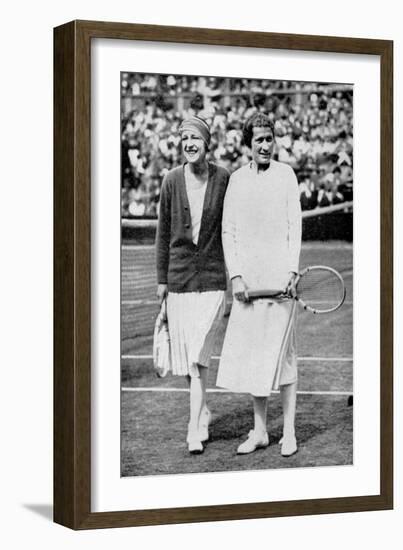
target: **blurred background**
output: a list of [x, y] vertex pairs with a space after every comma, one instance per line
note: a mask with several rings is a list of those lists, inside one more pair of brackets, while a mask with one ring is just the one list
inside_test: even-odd
[[[191, 114], [196, 114], [206, 119], [211, 128], [212, 137], [209, 159], [232, 172], [250, 160], [249, 150], [242, 142], [242, 126], [246, 118], [256, 111], [266, 112], [274, 121], [276, 134], [275, 159], [290, 164], [295, 170], [299, 184], [302, 210], [311, 210], [349, 202], [353, 197], [353, 86], [339, 84], [232, 78], [134, 73], [121, 73], [121, 92], [122, 152], [121, 156], [122, 218], [127, 219], [150, 219], [157, 217], [161, 183], [166, 172], [181, 162], [181, 155], [178, 128], [183, 118]], [[350, 240], [353, 235], [344, 235]]]

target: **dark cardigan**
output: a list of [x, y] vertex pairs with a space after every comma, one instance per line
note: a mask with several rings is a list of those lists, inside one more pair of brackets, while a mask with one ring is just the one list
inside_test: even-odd
[[197, 245], [193, 244], [190, 207], [187, 196], [183, 165], [172, 170], [165, 176], [161, 190], [159, 217], [156, 240], [157, 278], [159, 284], [168, 284], [168, 291], [181, 293], [188, 292], [216, 290], [226, 290], [226, 275], [221, 236], [221, 224], [224, 198], [229, 178], [229, 174], [226, 169], [209, 163], [209, 170], [207, 186], [205, 196], [199, 237]]

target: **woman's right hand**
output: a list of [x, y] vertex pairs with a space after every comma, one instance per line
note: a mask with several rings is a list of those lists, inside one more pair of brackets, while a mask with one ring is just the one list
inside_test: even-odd
[[242, 277], [241, 276], [237, 276], [232, 279], [232, 292], [235, 299], [242, 302], [248, 302], [249, 300], [248, 290], [246, 285]]
[[157, 294], [158, 300], [160, 305], [162, 305], [163, 300], [167, 297], [168, 291], [168, 285], [166, 284], [158, 284], [157, 290]]

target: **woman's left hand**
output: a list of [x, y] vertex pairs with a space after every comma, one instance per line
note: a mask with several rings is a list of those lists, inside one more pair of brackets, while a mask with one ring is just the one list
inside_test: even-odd
[[241, 302], [245, 303], [249, 301], [248, 289], [242, 277], [241, 276], [237, 276], [232, 279], [232, 292], [235, 299]]
[[168, 292], [168, 285], [166, 284], [158, 284], [157, 291], [157, 296], [160, 306], [163, 302], [165, 298], [166, 299]]
[[287, 285], [286, 292], [293, 298], [297, 297], [296, 296], [296, 284], [297, 273], [293, 272], [289, 272], [290, 277]]

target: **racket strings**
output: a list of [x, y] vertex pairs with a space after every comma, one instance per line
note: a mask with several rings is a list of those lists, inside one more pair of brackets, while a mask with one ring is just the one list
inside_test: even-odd
[[343, 302], [345, 294], [344, 285], [341, 279], [333, 272], [322, 269], [313, 269], [302, 276], [298, 283], [297, 288], [298, 298], [308, 306], [319, 311], [324, 311], [336, 308]]

